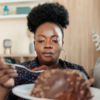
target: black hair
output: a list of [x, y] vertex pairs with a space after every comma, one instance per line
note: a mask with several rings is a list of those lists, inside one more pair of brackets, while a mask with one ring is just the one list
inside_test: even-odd
[[38, 27], [39, 26], [44, 23], [47, 22], [51, 22], [57, 24], [60, 28], [62, 32], [62, 35], [64, 35], [63, 33], [63, 29], [61, 28], [67, 28], [67, 25], [69, 25], [69, 20], [68, 11], [63, 7], [65, 6], [63, 6], [58, 3], [46, 3], [42, 4], [40, 6], [40, 4], [32, 9], [27, 18], [28, 22], [27, 24], [30, 31], [34, 33], [35, 35], [36, 30]]

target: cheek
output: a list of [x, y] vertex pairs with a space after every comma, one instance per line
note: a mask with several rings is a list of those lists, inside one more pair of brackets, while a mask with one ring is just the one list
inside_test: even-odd
[[61, 44], [57, 44], [59, 45], [54, 46], [55, 52], [56, 54], [60, 55], [60, 53], [62, 49], [62, 45]]
[[62, 48], [62, 42], [61, 42], [57, 45], [56, 49], [57, 48], [60, 52]]
[[62, 50], [62, 42], [58, 42], [60, 43], [55, 47], [55, 50], [56, 56], [59, 56]]
[[41, 44], [35, 43], [35, 48], [36, 52], [39, 52], [43, 50], [43, 45]]

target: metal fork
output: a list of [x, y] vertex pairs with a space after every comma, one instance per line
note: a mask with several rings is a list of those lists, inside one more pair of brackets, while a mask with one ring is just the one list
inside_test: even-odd
[[4, 64], [13, 66], [23, 68], [30, 72], [35, 73], [40, 73], [44, 71], [44, 70], [37, 71], [33, 71], [22, 65], [17, 64], [5, 63]]

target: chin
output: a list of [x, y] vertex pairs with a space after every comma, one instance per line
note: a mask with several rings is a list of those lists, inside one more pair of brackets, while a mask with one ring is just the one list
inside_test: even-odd
[[53, 63], [55, 61], [53, 60], [44, 60], [45, 64], [46, 62], [49, 63]]
[[54, 59], [50, 58], [45, 58], [47, 59], [43, 59], [43, 62], [47, 64], [50, 64], [54, 62]]

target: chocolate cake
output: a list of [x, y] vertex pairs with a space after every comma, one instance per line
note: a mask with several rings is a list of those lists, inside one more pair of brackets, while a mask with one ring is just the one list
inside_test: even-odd
[[45, 71], [39, 76], [35, 82], [35, 85], [31, 93], [31, 96], [38, 97], [38, 98], [42, 98], [58, 100], [87, 100], [92, 98], [93, 97], [90, 91], [89, 85], [87, 80], [84, 74], [81, 72], [77, 70], [73, 70], [69, 69], [65, 70], [57, 69], [52, 69], [54, 70], [49, 70]]

